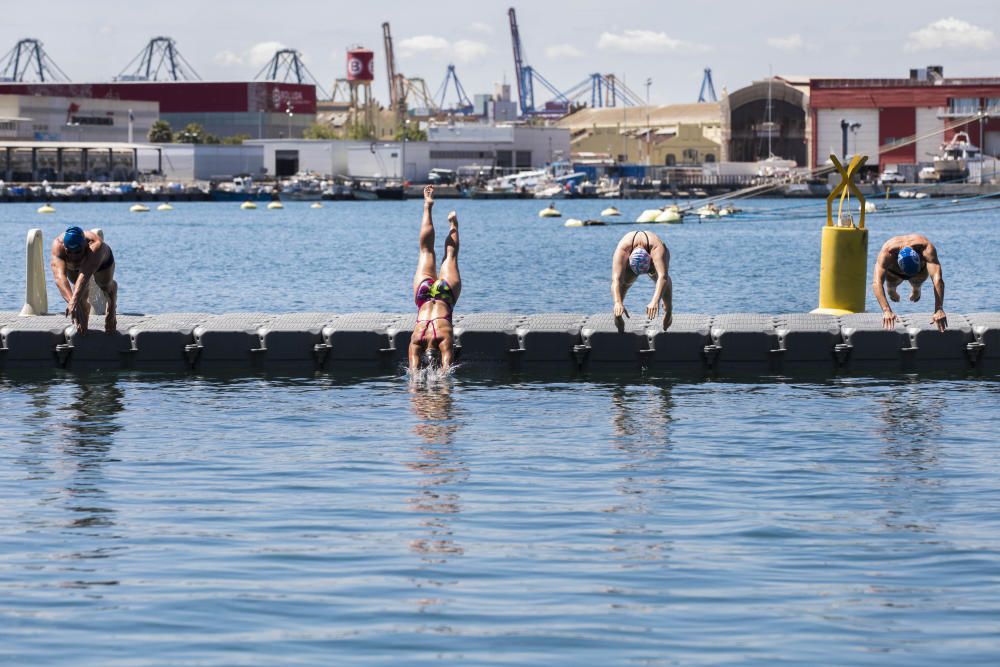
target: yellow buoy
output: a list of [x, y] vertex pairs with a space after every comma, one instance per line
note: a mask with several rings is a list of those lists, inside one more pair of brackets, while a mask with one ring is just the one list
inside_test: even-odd
[[659, 223], [683, 223], [683, 215], [677, 206], [669, 206], [658, 215], [653, 221]]
[[316, 202], [312, 204], [311, 203], [310, 208], [314, 209], [318, 209], [323, 208], [323, 206], [320, 202]]
[[37, 213], [42, 214], [54, 213], [56, 209], [49, 204], [45, 204], [37, 209]]
[[137, 213], [146, 212], [150, 211], [149, 207], [139, 203], [133, 205], [129, 208], [130, 212]]
[[661, 209], [647, 209], [642, 212], [635, 222], [640, 223], [645, 223], [654, 222], [659, 215], [663, 212]]
[[239, 207], [244, 210], [257, 210], [257, 205], [252, 201], [247, 201], [243, 202]]
[[160, 211], [169, 211], [174, 210], [173, 206], [168, 203], [161, 203], [161, 204], [157, 206], [157, 210]]
[[561, 217], [561, 213], [551, 205], [543, 209], [538, 213], [539, 217], [547, 218], [552, 217]]
[[601, 212], [601, 216], [609, 217], [616, 216], [620, 216], [621, 214], [619, 210], [616, 207], [613, 206], [606, 208]]
[[[822, 232], [819, 301], [819, 307], [812, 313], [840, 315], [863, 312], [865, 304], [867, 273], [868, 231], [864, 226], [866, 210], [864, 197], [853, 181], [853, 177], [867, 160], [867, 156], [856, 155], [845, 170], [835, 155], [830, 156], [842, 179], [827, 198], [827, 223]], [[843, 212], [843, 201], [848, 191], [853, 192], [861, 204], [859, 225], [855, 226], [849, 213], [845, 216]], [[841, 208], [836, 225], [832, 216], [832, 201], [837, 195], [841, 195]]]
[[282, 203], [279, 201], [272, 201], [267, 204], [267, 208], [271, 210], [282, 209], [284, 208]]

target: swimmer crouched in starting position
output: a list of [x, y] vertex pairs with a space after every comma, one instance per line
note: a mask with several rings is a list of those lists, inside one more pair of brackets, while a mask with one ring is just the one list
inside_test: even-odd
[[424, 190], [424, 208], [419, 237], [419, 259], [413, 282], [414, 301], [418, 309], [416, 322], [408, 350], [409, 367], [412, 373], [419, 369], [421, 358], [426, 351], [436, 348], [440, 351], [442, 367], [446, 369], [453, 363], [454, 345], [454, 335], [452, 323], [452, 312], [461, 292], [461, 281], [458, 264], [459, 240], [457, 216], [453, 210], [448, 217], [450, 228], [445, 244], [445, 255], [438, 274], [434, 247], [435, 233], [432, 219], [433, 197], [433, 186], [426, 186]]
[[612, 263], [612, 283], [611, 287], [615, 323], [620, 333], [624, 331], [624, 322], [622, 315], [630, 317], [624, 306], [625, 295], [640, 275], [647, 274], [655, 283], [653, 295], [646, 307], [647, 318], [652, 319], [657, 315], [661, 299], [664, 307], [663, 330], [668, 329], [672, 321], [672, 283], [668, 274], [670, 255], [666, 246], [654, 232], [641, 231], [627, 233], [620, 241], [614, 252]]
[[882, 284], [888, 287], [888, 297], [897, 303], [900, 299], [897, 289], [902, 282], [907, 281], [911, 284], [910, 301], [916, 302], [920, 300], [922, 284], [930, 277], [933, 285], [935, 299], [934, 312], [930, 320], [941, 332], [947, 328], [947, 320], [943, 305], [945, 287], [941, 268], [934, 245], [924, 236], [917, 234], [910, 234], [891, 238], [883, 245], [876, 260], [874, 269], [873, 292], [883, 312], [883, 327], [891, 331], [895, 326], [897, 315], [892, 311]]
[[115, 261], [111, 248], [95, 233], [73, 225], [53, 241], [50, 265], [57, 288], [68, 304], [66, 311], [81, 334], [87, 333], [90, 312], [89, 303], [90, 276], [93, 276], [97, 286], [107, 298], [107, 310], [105, 320], [105, 331], [113, 334], [116, 330], [117, 283], [114, 279]]

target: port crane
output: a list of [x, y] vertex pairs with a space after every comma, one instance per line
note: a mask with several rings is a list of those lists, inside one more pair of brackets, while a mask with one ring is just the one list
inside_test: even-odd
[[255, 80], [276, 81], [282, 81], [286, 82], [290, 80], [300, 84], [313, 84], [319, 92], [324, 100], [327, 96], [326, 92], [305, 65], [299, 52], [294, 49], [286, 48], [278, 50], [269, 62], [254, 76]]
[[589, 91], [590, 103], [591, 108], [614, 107], [618, 106], [619, 101], [626, 106], [640, 106], [644, 104], [642, 98], [622, 81], [613, 74], [607, 74], [593, 73], [586, 79], [565, 91], [564, 96], [574, 103], [585, 98]]
[[[147, 45], [123, 70], [114, 80], [119, 81], [158, 81], [162, 70], [165, 80], [175, 81], [188, 80], [200, 80], [200, 77], [177, 49], [175, 41], [169, 37], [160, 36], [152, 39]], [[138, 65], [132, 68], [138, 60]]]
[[[718, 102], [712, 78], [712, 72], [711, 68], [704, 68], [704, 74], [698, 99], [698, 103], [702, 103], [707, 101], [714, 102]], [[706, 99], [706, 91], [707, 91], [709, 99]]]
[[[515, 69], [515, 76], [517, 83], [520, 110], [522, 115], [562, 114], [566, 112], [570, 105], [570, 100], [560, 91], [532, 67], [524, 62], [523, 49], [519, 33], [515, 10], [512, 6], [508, 11]], [[534, 86], [536, 82], [540, 84], [554, 95], [553, 101], [546, 103], [544, 110], [535, 109]]]
[[383, 22], [382, 26], [387, 72], [387, 82], [389, 87], [390, 107], [396, 114], [397, 125], [402, 125], [407, 109], [407, 87], [405, 77], [401, 74], [397, 73], [396, 68], [395, 58], [390, 26], [389, 22]]
[[474, 109], [474, 105], [467, 95], [457, 75], [454, 64], [449, 64], [447, 70], [445, 78], [435, 96], [435, 100], [437, 100], [437, 107], [443, 111], [445, 108], [445, 100], [450, 82], [454, 81], [454, 86], [458, 100], [457, 106], [454, 109], [455, 112], [465, 115], [473, 113]]
[[[47, 55], [39, 39], [27, 38], [18, 41], [13, 49], [3, 56], [0, 60], [0, 81], [13, 82], [37, 81], [45, 83], [50, 82], [69, 82], [69, 78]], [[30, 78], [33, 74], [34, 79]]]

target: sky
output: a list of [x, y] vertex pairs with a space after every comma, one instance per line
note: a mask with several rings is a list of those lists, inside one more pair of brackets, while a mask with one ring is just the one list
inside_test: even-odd
[[[496, 81], [515, 82], [507, 8], [515, 6], [526, 62], [562, 91], [596, 73], [613, 73], [652, 104], [697, 102], [705, 67], [711, 68], [717, 92], [737, 89], [773, 74], [837, 77], [906, 77], [910, 68], [941, 64], [946, 76], [1000, 76], [1000, 0], [971, 0], [953, 6], [936, 0], [884, 1], [865, 3], [691, 1], [644, 0], [504, 1], [481, 0], [408, 2], [396, 0], [351, 2], [306, 0], [221, 2], [210, 0], [174, 0], [164, 3], [109, 0], [96, 4], [69, 0], [49, 0], [18, 4], [0, 23], [0, 54], [6, 54], [20, 38], [41, 39], [50, 58], [75, 82], [108, 81], [122, 73], [153, 36], [170, 36], [202, 80], [252, 80], [279, 48], [296, 48], [319, 83], [329, 91], [335, 78], [345, 76], [346, 49], [359, 44], [376, 51], [374, 97], [388, 100], [381, 23], [391, 23], [398, 72], [425, 79], [432, 94], [439, 89], [451, 62], [469, 96], [492, 91]], [[536, 105], [549, 97], [536, 86]], [[455, 101], [451, 90], [445, 104]]]

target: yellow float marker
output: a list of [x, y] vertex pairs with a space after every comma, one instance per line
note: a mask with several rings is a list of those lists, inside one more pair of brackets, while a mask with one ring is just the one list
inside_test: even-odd
[[[840, 315], [863, 312], [865, 303], [867, 275], [868, 230], [864, 226], [866, 213], [865, 198], [853, 181], [854, 176], [866, 162], [867, 156], [858, 155], [853, 158], [846, 171], [835, 155], [830, 155], [831, 159], [842, 179], [827, 198], [827, 223], [822, 232], [819, 301], [819, 307], [811, 313]], [[853, 193], [861, 205], [859, 225], [855, 226], [850, 215], [843, 216], [843, 201], [849, 191]], [[832, 200], [841, 194], [841, 207], [835, 224], [832, 216]]]

